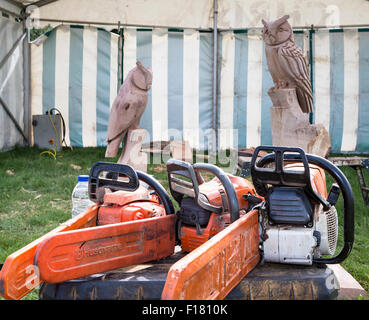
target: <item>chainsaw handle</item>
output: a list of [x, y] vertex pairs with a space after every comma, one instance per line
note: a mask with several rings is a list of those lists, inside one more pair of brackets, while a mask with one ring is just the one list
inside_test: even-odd
[[[342, 192], [344, 203], [344, 244], [339, 254], [334, 257], [330, 258], [313, 259], [313, 262], [319, 264], [338, 264], [348, 257], [352, 249], [354, 240], [354, 199], [352, 189], [350, 184], [346, 177], [338, 167], [326, 159], [316, 155], [309, 154], [305, 154], [308, 162], [318, 166], [328, 172], [337, 183], [339, 186]], [[258, 166], [262, 167], [270, 163], [274, 162], [274, 154], [269, 154], [258, 161]], [[302, 161], [297, 154], [285, 154], [285, 160], [294, 161]]]
[[[266, 185], [268, 184], [280, 186], [301, 187], [305, 188], [308, 194], [318, 202], [322, 204], [325, 211], [329, 210], [330, 206], [327, 200], [322, 197], [312, 189], [310, 178], [310, 171], [308, 161], [305, 153], [302, 148], [264, 146], [260, 146], [255, 149], [255, 151], [251, 161], [251, 174], [254, 185], [258, 194], [262, 196], [267, 196], [267, 190]], [[303, 163], [304, 169], [302, 173], [294, 171], [285, 171], [283, 167], [285, 162], [291, 159], [295, 159], [295, 160]], [[256, 161], [258, 155], [261, 150], [268, 151], [273, 151], [273, 153], [267, 155], [258, 161]], [[275, 162], [275, 169], [264, 168], [266, 165]]]
[[152, 176], [144, 172], [140, 171], [136, 171], [139, 180], [143, 181], [147, 184], [156, 192], [164, 207], [167, 215], [170, 214], [174, 214], [175, 212], [174, 207], [171, 200], [169, 195], [166, 190], [160, 183], [158, 180], [157, 180]]
[[354, 198], [352, 189], [350, 183], [346, 177], [338, 167], [326, 159], [319, 156], [308, 154], [307, 158], [309, 162], [318, 166], [327, 171], [338, 184], [342, 192], [344, 203], [344, 245], [342, 249], [339, 254], [332, 258], [324, 259], [313, 259], [313, 262], [320, 264], [337, 264], [341, 262], [348, 257], [352, 249], [354, 241]]
[[[234, 189], [233, 185], [228, 176], [225, 172], [216, 166], [208, 163], [195, 163], [193, 166], [195, 172], [200, 171], [206, 171], [211, 173], [215, 175], [220, 181], [224, 188], [227, 197], [230, 215], [231, 223], [235, 221], [240, 218], [239, 211], [239, 205], [235, 189]], [[197, 200], [201, 207], [201, 197], [195, 200]]]

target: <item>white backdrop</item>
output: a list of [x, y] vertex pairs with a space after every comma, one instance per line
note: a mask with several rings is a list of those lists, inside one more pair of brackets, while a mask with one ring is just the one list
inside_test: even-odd
[[[22, 40], [17, 47], [0, 70], [0, 95], [6, 104], [12, 114], [22, 129], [24, 129], [24, 112], [23, 79], [23, 47], [24, 43]], [[22, 23], [16, 22], [14, 18], [9, 17], [0, 16], [0, 62], [6, 56], [18, 38], [22, 36], [23, 32], [23, 28]], [[13, 147], [17, 144], [22, 144], [23, 138], [5, 111], [2, 105], [0, 105], [0, 150], [3, 151], [7, 150]]]

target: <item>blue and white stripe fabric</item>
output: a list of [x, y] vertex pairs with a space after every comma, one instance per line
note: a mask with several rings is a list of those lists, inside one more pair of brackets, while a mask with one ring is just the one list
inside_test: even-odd
[[31, 48], [31, 66], [32, 114], [41, 114], [54, 107], [61, 111], [66, 125], [66, 134], [65, 138], [67, 145], [89, 147], [106, 145], [106, 136], [110, 107], [117, 94], [118, 82], [118, 36], [105, 30], [92, 27], [70, 26], [59, 26], [46, 34], [47, 38], [40, 45], [33, 44]]
[[369, 152], [369, 29], [333, 29], [322, 31], [315, 31], [312, 36], [313, 44], [313, 76], [315, 107], [314, 117], [316, 123], [323, 123], [331, 135], [332, 151], [337, 152]]
[[[213, 43], [213, 33], [194, 30], [125, 28], [122, 57], [123, 80], [139, 59], [146, 67], [151, 66], [153, 71], [153, 82], [145, 112], [141, 120], [141, 127], [147, 130], [147, 141], [186, 139], [194, 149], [207, 149], [211, 142], [212, 133]], [[48, 39], [39, 46], [32, 45], [32, 100], [33, 114], [38, 114], [54, 106], [61, 110], [67, 121], [67, 137], [72, 146], [104, 146], [109, 110], [117, 92], [118, 56], [118, 36], [103, 30], [90, 27], [60, 26], [48, 33]], [[331, 136], [332, 152], [369, 152], [369, 29], [333, 29], [332, 30], [294, 31], [295, 40], [311, 61], [311, 75], [314, 97], [313, 122], [325, 125]], [[269, 109], [272, 104], [267, 92], [273, 83], [267, 67], [265, 52], [260, 30], [239, 30], [220, 33], [218, 44], [218, 146], [223, 149], [232, 147], [241, 148], [272, 144]]]
[[212, 34], [193, 30], [186, 30], [156, 29], [152, 30], [144, 29], [125, 29], [124, 34], [123, 72], [124, 76], [135, 66], [136, 59], [140, 61], [146, 66], [151, 66], [153, 73], [153, 82], [145, 112], [141, 119], [141, 127], [146, 129], [148, 133], [147, 137], [152, 141], [164, 141], [172, 139], [183, 139], [188, 141], [193, 148], [205, 148], [209, 145], [208, 136], [211, 129], [212, 101]]

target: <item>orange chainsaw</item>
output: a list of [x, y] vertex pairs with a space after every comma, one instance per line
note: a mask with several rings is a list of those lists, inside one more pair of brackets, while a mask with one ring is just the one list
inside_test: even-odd
[[171, 200], [168, 194], [161, 184], [151, 176], [143, 172], [136, 171], [127, 165], [99, 162], [92, 166], [89, 177], [89, 198], [97, 204], [74, 218], [69, 220], [42, 237], [10, 255], [6, 260], [0, 272], [0, 294], [7, 299], [19, 299], [31, 291], [42, 282], [56, 283], [117, 268], [158, 259], [169, 256], [174, 252], [175, 242], [175, 224], [176, 218]]
[[[215, 165], [203, 163], [197, 163], [193, 165], [179, 160], [171, 159], [167, 161], [167, 169], [170, 192], [174, 199], [178, 202], [180, 209], [177, 213], [177, 232], [179, 241], [184, 252], [188, 252], [192, 251], [207, 241], [232, 223], [251, 210], [254, 205], [262, 202], [263, 198], [257, 195], [256, 191], [252, 184], [246, 179], [226, 173]], [[204, 174], [206, 174], [208, 182], [203, 178]]]
[[[252, 184], [246, 179], [229, 174], [212, 164], [198, 163], [191, 165], [185, 162], [176, 160], [169, 160], [167, 164], [168, 178], [170, 190], [173, 197], [180, 205], [180, 209], [177, 213], [177, 234], [183, 251], [189, 253], [170, 268], [162, 294], [162, 299], [222, 299], [229, 293], [231, 289], [260, 262], [258, 220], [258, 211], [253, 208], [264, 201], [256, 192]], [[204, 173], [210, 181], [206, 181]]]
[[[231, 187], [227, 187], [228, 203], [231, 207], [231, 224], [171, 266], [167, 276], [161, 299], [223, 299], [259, 261], [266, 262], [304, 265], [341, 263], [350, 253], [354, 239], [354, 199], [351, 187], [347, 179], [337, 167], [327, 160], [318, 156], [307, 154], [300, 148], [292, 148], [261, 146], [255, 149], [251, 162], [251, 171], [252, 181], [258, 195], [255, 199], [251, 191], [247, 197], [254, 200], [245, 213], [238, 216], [233, 209], [237, 208], [237, 202]], [[338, 216], [335, 205], [342, 191], [344, 207], [343, 246], [338, 254], [334, 256], [338, 239]], [[196, 190], [195, 184], [195, 198], [200, 207], [216, 212]], [[187, 241], [186, 237], [194, 240], [198, 225], [190, 232], [182, 231], [182, 241]], [[336, 181], [327, 194], [325, 171]], [[192, 225], [184, 211], [184, 216], [183, 224]], [[195, 164], [193, 168], [207, 168], [202, 164]], [[267, 152], [266, 156], [259, 158], [258, 156], [261, 151]], [[181, 194], [187, 194], [182, 187], [176, 190]], [[193, 171], [190, 175], [182, 174], [195, 180]], [[199, 223], [200, 219], [196, 215], [193, 220]], [[177, 196], [177, 201], [182, 200]], [[186, 186], [182, 182], [181, 187]], [[223, 182], [224, 187], [228, 184]]]

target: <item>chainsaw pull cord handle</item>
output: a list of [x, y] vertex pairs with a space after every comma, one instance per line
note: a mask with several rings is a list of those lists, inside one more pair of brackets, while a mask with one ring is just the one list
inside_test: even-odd
[[[354, 241], [354, 200], [352, 188], [347, 178], [338, 167], [326, 159], [316, 155], [309, 154], [305, 154], [309, 163], [316, 165], [327, 171], [338, 184], [342, 192], [344, 203], [344, 245], [340, 252], [335, 256], [331, 258], [325, 258], [313, 259], [313, 262], [319, 264], [338, 264], [348, 257], [352, 249]], [[263, 167], [275, 161], [274, 153], [265, 156], [257, 162], [257, 167]], [[285, 160], [296, 161], [302, 161], [298, 154], [285, 154]]]
[[168, 193], [165, 188], [161, 185], [159, 181], [157, 180], [152, 176], [144, 172], [140, 171], [136, 171], [139, 180], [140, 180], [144, 182], [150, 186], [157, 194], [163, 205], [167, 214], [174, 214], [175, 212], [173, 204]]
[[[239, 211], [239, 205], [236, 192], [231, 181], [226, 173], [222, 170], [216, 166], [211, 164], [205, 163], [195, 163], [193, 166], [195, 172], [202, 171], [206, 171], [211, 173], [215, 175], [219, 179], [225, 190], [226, 196], [227, 197], [231, 223], [235, 221], [240, 218]], [[201, 198], [197, 199], [197, 200], [200, 205]]]

